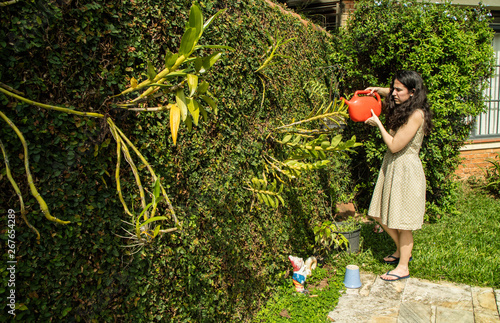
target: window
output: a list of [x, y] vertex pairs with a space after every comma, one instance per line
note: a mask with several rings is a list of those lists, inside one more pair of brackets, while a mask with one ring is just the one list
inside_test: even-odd
[[489, 83], [489, 87], [485, 92], [487, 99], [485, 103], [487, 107], [487, 111], [482, 113], [477, 117], [474, 128], [471, 133], [470, 139], [500, 139], [500, 32], [497, 32], [494, 37], [493, 43], [493, 47], [495, 55], [495, 68], [493, 77], [490, 78]]

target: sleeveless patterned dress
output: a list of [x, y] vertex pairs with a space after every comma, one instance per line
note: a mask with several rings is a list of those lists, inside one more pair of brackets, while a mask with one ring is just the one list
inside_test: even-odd
[[[416, 230], [421, 228], [425, 211], [426, 180], [419, 154], [424, 135], [424, 121], [417, 131], [415, 135], [403, 149], [394, 154], [387, 150], [381, 168], [374, 191], [368, 213], [370, 217], [380, 218], [379, 221], [392, 229], [412, 230]], [[390, 133], [393, 137], [395, 132], [391, 129]]]

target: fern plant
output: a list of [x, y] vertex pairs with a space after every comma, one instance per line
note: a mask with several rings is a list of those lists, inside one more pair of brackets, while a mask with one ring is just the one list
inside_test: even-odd
[[276, 208], [278, 207], [280, 202], [283, 206], [285, 204], [283, 199], [281, 195], [280, 195], [283, 190], [283, 182], [278, 185], [276, 179], [273, 180], [272, 183], [268, 183], [264, 172], [263, 179], [261, 179], [254, 177], [249, 184], [248, 190], [252, 191], [257, 197], [259, 202], [271, 207]]
[[315, 102], [319, 102], [319, 105], [325, 104], [328, 100], [329, 96], [329, 92], [327, 87], [324, 83], [320, 82], [317, 80], [312, 80], [307, 82], [306, 82], [303, 88], [306, 92], [311, 100], [311, 101]]
[[[276, 142], [282, 145], [285, 151], [285, 158], [280, 159], [270, 155], [263, 155], [263, 161], [268, 174], [263, 174], [263, 180], [253, 177], [247, 188], [257, 196], [258, 201], [275, 208], [279, 206], [278, 200], [284, 206], [284, 200], [280, 194], [283, 189], [283, 185], [301, 176], [306, 172], [318, 170], [325, 167], [331, 163], [331, 155], [336, 154], [344, 154], [355, 151], [352, 149], [362, 144], [356, 142], [355, 135], [346, 141], [342, 141], [342, 135], [337, 133], [338, 129], [327, 125], [327, 121], [340, 126], [348, 116], [347, 107], [341, 100], [335, 100], [327, 104], [325, 104], [310, 112], [308, 116], [302, 120], [278, 127], [272, 130], [267, 136]], [[266, 178], [271, 178], [273, 184], [270, 189]], [[281, 183], [278, 190], [276, 183]]]
[[500, 196], [500, 153], [496, 153], [499, 155], [495, 157], [497, 158], [490, 158], [485, 161], [487, 161], [492, 164], [490, 168], [486, 169], [486, 174], [485, 178], [487, 183], [485, 186], [485, 188]]

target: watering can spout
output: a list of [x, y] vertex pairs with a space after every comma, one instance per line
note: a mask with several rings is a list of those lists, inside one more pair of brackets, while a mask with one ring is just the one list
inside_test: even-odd
[[342, 97], [339, 99], [345, 102], [348, 106], [348, 110], [350, 118], [355, 122], [363, 122], [372, 117], [371, 110], [378, 116], [381, 114], [382, 108], [381, 98], [377, 92], [374, 91], [375, 97], [371, 96], [359, 96], [357, 95], [369, 94], [372, 92], [369, 90], [360, 90], [355, 92], [353, 97], [349, 101]]

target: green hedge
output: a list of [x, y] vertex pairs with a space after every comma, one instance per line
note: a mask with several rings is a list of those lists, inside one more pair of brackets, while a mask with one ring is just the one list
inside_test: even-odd
[[[407, 0], [399, 1], [386, 0], [376, 1], [357, 1], [356, 9], [346, 27], [339, 32], [336, 52], [332, 57], [338, 64], [340, 73], [343, 77], [342, 90], [347, 93], [370, 86], [389, 86], [395, 71], [402, 69], [415, 70], [421, 74], [429, 91], [428, 97], [432, 105], [434, 128], [433, 132], [425, 138], [421, 153], [427, 179], [427, 217], [431, 219], [455, 212], [455, 179], [454, 172], [460, 162], [459, 150], [468, 138], [475, 117], [485, 109], [482, 90], [488, 77], [492, 74], [493, 51], [491, 43], [494, 32], [488, 26], [490, 14], [484, 6], [466, 8], [455, 6], [449, 3], [443, 4]], [[359, 195], [357, 200], [361, 208], [367, 208], [385, 149], [381, 136], [374, 128], [351, 123], [349, 130], [365, 143], [363, 151], [353, 160], [355, 176], [358, 180]]]
[[[311, 228], [315, 221], [329, 217], [335, 201], [349, 193], [348, 158], [338, 159], [328, 168], [295, 181], [285, 196], [286, 207], [274, 210], [254, 204], [251, 193], [244, 188], [247, 181], [264, 170], [260, 154], [267, 150], [280, 151], [266, 136], [266, 129], [303, 117], [311, 107], [311, 100], [303, 85], [313, 80], [329, 85], [327, 69], [333, 49], [330, 36], [259, 0], [204, 1], [201, 5], [204, 16], [209, 17], [222, 8], [229, 9], [204, 32], [202, 43], [233, 46], [236, 50], [223, 56], [209, 76], [213, 92], [218, 99], [219, 113], [215, 120], [202, 124], [189, 134], [182, 125], [176, 148], [172, 146], [168, 113], [134, 113], [116, 109], [108, 98], [124, 89], [130, 77], [145, 79], [147, 59], [161, 67], [164, 53], [177, 51], [192, 1], [115, 0], [111, 1], [24, 1], [3, 7], [0, 16], [0, 61], [0, 81], [37, 101], [108, 114], [129, 135], [161, 177], [183, 226], [183, 231], [163, 235], [135, 256], [128, 255], [118, 234], [123, 234], [125, 215], [115, 189], [114, 172], [117, 148], [101, 120], [73, 116], [29, 106], [0, 95], [1, 109], [22, 131], [28, 143], [31, 167], [35, 183], [54, 216], [73, 223], [63, 226], [46, 221], [29, 191], [22, 163], [22, 147], [12, 130], [4, 125], [0, 129], [0, 137], [9, 155], [13, 175], [20, 187], [28, 209], [28, 219], [41, 233], [40, 243], [19, 216], [19, 205], [2, 166], [0, 186], [0, 214], [7, 214], [7, 209], [16, 209], [16, 281], [17, 321], [221, 321], [248, 320], [290, 267], [287, 255], [310, 256], [313, 240]], [[266, 99], [261, 106], [263, 83], [254, 72], [264, 60], [268, 45], [266, 33], [296, 40], [284, 46], [282, 54], [290, 56], [265, 70]], [[129, 202], [137, 198], [132, 192], [134, 182], [130, 174], [122, 177], [122, 188]], [[9, 292], [6, 284], [9, 273], [1, 268], [0, 297], [5, 300]], [[3, 301], [0, 318], [11, 318]], [[2, 243], [6, 244], [6, 234], [1, 234]]]

